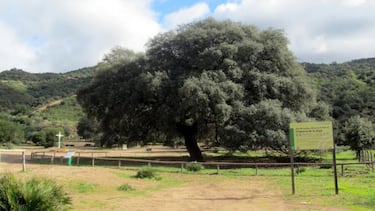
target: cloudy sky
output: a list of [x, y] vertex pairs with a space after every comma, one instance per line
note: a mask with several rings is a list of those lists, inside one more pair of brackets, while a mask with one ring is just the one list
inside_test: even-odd
[[101, 60], [104, 54], [109, 52], [111, 48], [118, 45], [138, 51], [145, 51], [145, 42], [158, 33], [173, 29], [182, 24], [208, 17], [213, 17], [220, 20], [228, 19], [254, 25], [260, 29], [274, 28], [283, 29], [290, 42], [289, 47], [299, 61], [315, 62], [320, 63], [343, 62], [358, 58], [375, 57], [375, 0], [0, 0], [0, 71], [15, 68], [20, 68], [30, 72], [65, 72], [88, 66], [94, 65]]

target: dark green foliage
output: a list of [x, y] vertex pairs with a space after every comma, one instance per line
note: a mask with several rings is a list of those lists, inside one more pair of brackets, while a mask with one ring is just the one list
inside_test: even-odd
[[154, 169], [151, 167], [146, 166], [144, 167], [143, 167], [138, 170], [136, 175], [134, 176], [137, 178], [143, 179], [146, 178], [151, 179], [156, 178], [156, 173], [155, 169]]
[[84, 139], [94, 139], [98, 132], [98, 122], [93, 118], [88, 118], [87, 116], [83, 116], [79, 121], [77, 127], [77, 131], [78, 135]]
[[[208, 145], [221, 144], [232, 149], [248, 150], [254, 146], [271, 147], [280, 150], [285, 149], [287, 126], [290, 121], [306, 119], [308, 115], [313, 114], [315, 118], [324, 119], [327, 115], [322, 107], [317, 106], [314, 90], [310, 87], [302, 68], [296, 61], [287, 47], [287, 40], [281, 31], [272, 29], [259, 31], [255, 27], [229, 21], [217, 21], [213, 19], [207, 19], [182, 26], [176, 31], [171, 31], [158, 35], [149, 42], [146, 55], [127, 60], [122, 66], [116, 65], [100, 72], [89, 86], [79, 91], [78, 99], [87, 114], [98, 119], [103, 145], [121, 144], [131, 142], [146, 143], [156, 136], [163, 141], [174, 138], [183, 138], [191, 160], [204, 160], [197, 142], [208, 139]], [[267, 126], [267, 122], [276, 127], [255, 128], [255, 125], [245, 124], [244, 118], [251, 121], [251, 117], [257, 117], [252, 123]], [[277, 110], [263, 120], [263, 112]]]
[[0, 210], [15, 210], [38, 211], [45, 211], [66, 210], [71, 203], [70, 197], [64, 192], [62, 187], [57, 185], [54, 181], [47, 179], [32, 178], [24, 183], [17, 179], [14, 175], [10, 174], [6, 174], [1, 176], [0, 181]]
[[11, 143], [18, 144], [22, 142], [24, 138], [24, 133], [20, 125], [18, 124], [5, 119], [2, 119], [0, 116], [0, 143]]
[[367, 119], [366, 118], [362, 118], [358, 116], [354, 116], [349, 119], [344, 123], [343, 132], [345, 143], [346, 145], [350, 146], [351, 149], [357, 152], [357, 157], [359, 157], [359, 154], [361, 150], [370, 149], [375, 143], [375, 127], [373, 123]]
[[190, 162], [192, 163], [188, 163], [186, 166], [186, 168], [188, 171], [197, 172], [198, 172], [204, 169], [204, 167], [201, 163], [195, 162]]
[[56, 136], [60, 131], [63, 135], [64, 134], [64, 130], [61, 128], [57, 128], [49, 127], [47, 128], [43, 128], [42, 130], [38, 131], [35, 132], [30, 135], [30, 139], [34, 144], [38, 145], [43, 146], [46, 148], [55, 146], [58, 144], [56, 144], [58, 140]]

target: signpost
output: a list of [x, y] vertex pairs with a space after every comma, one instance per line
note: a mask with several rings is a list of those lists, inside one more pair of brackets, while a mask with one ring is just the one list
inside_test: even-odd
[[336, 157], [335, 150], [336, 152], [335, 143], [333, 137], [333, 131], [332, 122], [328, 121], [322, 122], [309, 122], [295, 123], [291, 123], [289, 129], [290, 135], [289, 133], [290, 140], [289, 151], [291, 162], [292, 190], [293, 194], [295, 193], [294, 180], [294, 159], [293, 150], [310, 150], [315, 149], [322, 150], [326, 150], [333, 149], [333, 165], [334, 171], [335, 189], [335, 193], [338, 194], [337, 170], [336, 165]]

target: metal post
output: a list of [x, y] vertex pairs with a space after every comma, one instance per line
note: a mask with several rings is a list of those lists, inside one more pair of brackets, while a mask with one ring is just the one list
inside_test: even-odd
[[334, 176], [335, 189], [335, 193], [337, 196], [339, 192], [338, 187], [337, 169], [336, 164], [336, 145], [334, 140], [333, 143], [334, 141], [333, 146], [333, 160]]

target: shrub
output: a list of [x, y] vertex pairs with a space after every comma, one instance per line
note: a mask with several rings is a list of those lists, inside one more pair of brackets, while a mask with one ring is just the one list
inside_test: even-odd
[[[53, 180], [47, 179], [33, 178], [29, 180], [24, 183], [17, 179], [14, 175], [10, 174], [6, 174], [1, 176], [0, 181], [0, 210], [43, 210], [47, 211], [62, 210], [66, 210], [71, 203], [71, 200], [63, 190], [62, 187], [57, 185]], [[53, 197], [53, 200], [50, 198]]]
[[140, 179], [147, 178], [156, 178], [156, 175], [155, 170], [150, 167], [146, 166], [138, 170], [138, 171], [135, 177], [138, 178], [142, 178]]
[[333, 166], [333, 164], [329, 163], [325, 163], [320, 165], [320, 169], [331, 169]]
[[130, 191], [134, 191], [135, 189], [133, 187], [126, 183], [127, 184], [124, 184], [119, 187], [118, 188], [119, 191], [127, 191], [125, 192]]
[[299, 174], [301, 174], [306, 171], [306, 168], [297, 168], [296, 171], [297, 176]]
[[202, 164], [195, 161], [193, 162], [192, 162], [186, 165], [186, 169], [189, 171], [197, 172], [205, 168], [203, 166]]

